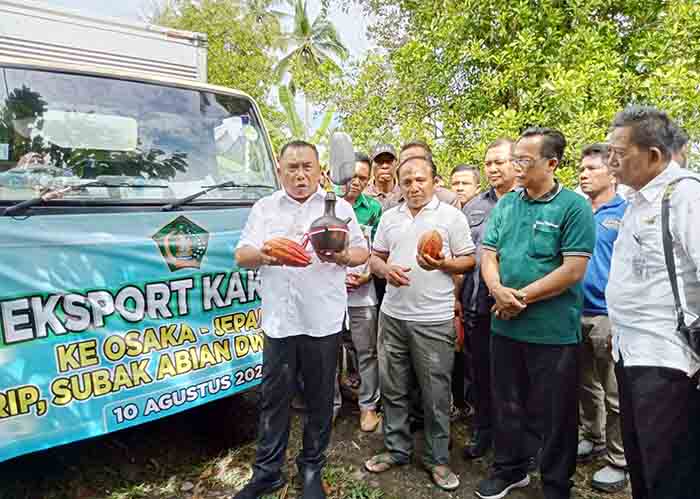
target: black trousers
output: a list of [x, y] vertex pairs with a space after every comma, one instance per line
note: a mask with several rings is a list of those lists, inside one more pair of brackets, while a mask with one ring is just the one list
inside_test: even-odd
[[577, 427], [578, 345], [543, 345], [520, 342], [498, 335], [492, 335], [491, 374], [492, 378], [495, 452], [494, 473], [508, 480], [522, 478], [526, 472], [531, 451], [528, 434], [533, 425], [527, 418], [535, 418], [543, 443], [540, 467], [544, 497], [548, 499], [570, 499], [571, 478], [575, 471], [577, 446]]
[[468, 342], [469, 360], [464, 366], [464, 376], [466, 380], [471, 380], [471, 388], [475, 409], [474, 427], [478, 432], [492, 429], [491, 382], [491, 344], [490, 316], [476, 316], [467, 320], [465, 324], [465, 342]]
[[618, 381], [623, 442], [631, 480], [633, 499], [700, 499], [700, 393], [693, 382], [682, 371], [660, 367], [635, 366], [625, 367], [621, 360], [616, 366], [616, 376]]
[[302, 395], [306, 408], [303, 437], [303, 450], [296, 460], [300, 472], [320, 472], [325, 463], [325, 451], [329, 443], [332, 427], [334, 389], [338, 351], [341, 337], [340, 333], [326, 337], [318, 338], [304, 335], [279, 339], [265, 338], [263, 372], [260, 394], [256, 461], [254, 467], [254, 477], [271, 477], [279, 474], [285, 458], [290, 426], [290, 402], [297, 389], [297, 373], [301, 373], [302, 385]]

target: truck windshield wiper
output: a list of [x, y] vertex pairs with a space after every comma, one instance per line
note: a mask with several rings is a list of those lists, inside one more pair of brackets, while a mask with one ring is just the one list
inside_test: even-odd
[[88, 187], [121, 188], [121, 187], [134, 188], [168, 188], [168, 185], [138, 184], [133, 184], [125, 182], [108, 182], [96, 181], [86, 183], [73, 185], [60, 189], [49, 189], [38, 196], [7, 207], [3, 212], [3, 216], [16, 216], [24, 213], [31, 208], [42, 204], [48, 201], [59, 199], [66, 193]]
[[209, 186], [202, 186], [203, 190], [177, 200], [172, 203], [166, 205], [161, 208], [162, 211], [173, 211], [186, 204], [208, 193], [213, 190], [227, 188], [264, 188], [274, 190], [277, 188], [269, 185], [257, 184], [239, 184], [234, 181], [227, 181], [221, 183]]

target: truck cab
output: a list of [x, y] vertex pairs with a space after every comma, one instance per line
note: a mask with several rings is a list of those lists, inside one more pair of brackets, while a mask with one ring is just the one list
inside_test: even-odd
[[0, 461], [22, 454], [102, 434], [172, 414], [256, 386], [262, 375], [262, 337], [257, 273], [236, 268], [232, 254], [253, 202], [279, 188], [270, 141], [255, 101], [244, 93], [188, 79], [86, 65], [75, 65], [23, 58], [0, 57], [0, 232], [0, 374]]

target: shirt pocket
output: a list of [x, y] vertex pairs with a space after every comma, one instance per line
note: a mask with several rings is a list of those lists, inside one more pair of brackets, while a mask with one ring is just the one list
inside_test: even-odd
[[295, 241], [301, 243], [304, 238], [305, 233], [308, 231], [308, 225], [303, 223], [303, 218], [299, 217], [295, 219], [281, 215], [268, 220], [266, 227], [267, 238], [284, 237]]
[[486, 212], [482, 210], [473, 210], [467, 215], [468, 223], [472, 229], [477, 227], [483, 224], [486, 218]]
[[559, 226], [548, 222], [537, 221], [533, 224], [529, 248], [529, 255], [538, 258], [550, 258], [559, 254], [560, 247], [561, 232]]

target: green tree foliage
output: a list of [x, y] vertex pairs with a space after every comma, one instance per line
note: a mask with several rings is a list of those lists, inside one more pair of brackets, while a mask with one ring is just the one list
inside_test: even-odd
[[565, 164], [558, 174], [569, 186], [576, 181], [575, 165], [583, 144], [604, 140], [613, 115], [628, 103], [652, 104], [668, 110], [694, 138], [700, 136], [700, 4], [690, 0], [450, 0], [435, 2], [410, 0], [357, 0], [378, 21], [370, 30], [380, 48], [354, 67], [349, 79], [335, 81], [335, 102], [345, 127], [359, 145], [368, 148], [378, 140], [400, 141], [415, 137], [429, 140], [444, 171], [460, 162], [480, 163], [487, 143], [502, 135], [515, 136], [530, 124], [561, 128], [569, 142]]

